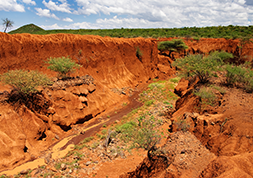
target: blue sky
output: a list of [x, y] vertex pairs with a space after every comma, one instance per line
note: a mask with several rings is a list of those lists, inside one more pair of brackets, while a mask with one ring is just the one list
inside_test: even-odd
[[[237, 25], [244, 26], [253, 25], [253, 0], [0, 0], [0, 14], [1, 20], [7, 18], [15, 22], [11, 31], [24, 25], [32, 23], [39, 26], [44, 29], [109, 29], [125, 27], [126, 28], [170, 28], [191, 27], [195, 26], [199, 27], [212, 26], [218, 26]], [[1, 27], [0, 31], [3, 31], [4, 27]]]

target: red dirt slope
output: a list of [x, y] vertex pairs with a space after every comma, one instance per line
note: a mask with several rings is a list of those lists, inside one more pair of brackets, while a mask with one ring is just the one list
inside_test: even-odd
[[[53, 143], [67, 135], [72, 134], [79, 131], [72, 129], [73, 125], [82, 123], [93, 118], [97, 115], [105, 111], [113, 110], [117, 104], [122, 105], [122, 103], [127, 101], [127, 97], [135, 88], [140, 82], [145, 82], [151, 78], [157, 77], [158, 72], [156, 66], [158, 62], [158, 53], [155, 40], [141, 38], [133, 39], [124, 39], [104, 38], [97, 36], [87, 36], [63, 34], [51, 35], [39, 35], [21, 34], [11, 35], [0, 32], [0, 73], [6, 72], [7, 70], [18, 69], [38, 70], [51, 76], [56, 76], [57, 74], [48, 70], [43, 61], [50, 57], [58, 57], [70, 55], [73, 59], [80, 63], [83, 67], [73, 75], [83, 76], [88, 74], [94, 78], [90, 83], [86, 79], [80, 83], [81, 78], [75, 78], [74, 81], [58, 81], [50, 88], [43, 91], [40, 97], [45, 99], [35, 101], [39, 105], [43, 105], [44, 102], [49, 103], [43, 112], [33, 111], [24, 106], [17, 110], [13, 110], [12, 106], [5, 102], [0, 106], [1, 110], [0, 123], [1, 127], [0, 132], [0, 147], [2, 148], [0, 152], [0, 170], [7, 169], [39, 156], [40, 152], [46, 149]], [[143, 54], [141, 59], [136, 58], [136, 46], [140, 48]], [[3, 90], [9, 90], [7, 86], [0, 89]], [[77, 55], [81, 49], [82, 53]], [[118, 91], [125, 91], [123, 94]]]
[[[85, 82], [77, 84], [80, 77], [66, 83], [62, 81], [57, 81], [53, 88], [42, 91], [41, 99], [36, 100], [36, 104], [40, 106], [47, 106], [43, 112], [33, 111], [24, 106], [15, 111], [12, 106], [5, 102], [0, 105], [0, 148], [0, 171], [4, 169], [9, 169], [39, 156], [41, 152], [60, 139], [67, 135], [76, 133], [74, 125], [78, 124], [82, 124], [89, 120], [95, 118], [99, 114], [105, 111], [112, 111], [121, 104], [126, 101], [128, 96], [136, 89], [135, 87], [157, 76], [163, 76], [165, 77], [174, 73], [170, 63], [173, 61], [167, 57], [158, 55], [157, 44], [157, 40], [140, 38], [130, 39], [89, 36], [66, 34], [42, 35], [19, 34], [11, 35], [0, 32], [0, 74], [9, 70], [16, 69], [38, 70], [54, 78], [57, 74], [48, 70], [43, 62], [48, 58], [53, 57], [69, 56], [83, 66], [83, 67], [71, 76], [84, 76], [87, 74], [95, 79], [91, 82]], [[239, 55], [239, 41], [235, 40], [215, 39], [202, 39], [198, 41], [194, 40], [185, 41], [189, 48], [188, 53], [207, 53], [214, 50], [224, 50]], [[253, 55], [252, 44], [248, 44], [243, 47], [242, 55]], [[138, 59], [136, 55], [136, 49], [138, 46], [142, 52], [142, 57]], [[9, 87], [1, 87], [0, 91], [6, 90], [11, 91]], [[1, 96], [1, 101], [4, 101], [3, 92], [0, 92]], [[174, 53], [175, 57], [180, 56]]]

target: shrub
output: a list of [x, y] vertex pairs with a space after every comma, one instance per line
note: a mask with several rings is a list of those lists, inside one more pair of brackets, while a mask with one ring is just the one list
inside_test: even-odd
[[47, 64], [51, 64], [48, 67], [48, 69], [58, 72], [59, 76], [59, 77], [66, 78], [70, 73], [75, 71], [75, 68], [79, 68], [82, 66], [76, 63], [68, 57], [60, 57], [58, 58], [49, 58], [48, 61], [46, 61]]
[[247, 68], [243, 65], [237, 66], [230, 65], [226, 65], [225, 67], [226, 75], [226, 83], [229, 85], [239, 85], [241, 84], [247, 92], [252, 92], [253, 90], [253, 72], [251, 68]]
[[6, 84], [10, 85], [18, 92], [24, 95], [28, 95], [28, 94], [37, 92], [37, 89], [35, 89], [39, 86], [46, 86], [50, 84], [51, 84], [51, 82], [49, 78], [45, 75], [36, 71], [31, 71], [29, 72], [25, 70], [12, 70], [1, 75], [1, 81]]
[[149, 106], [148, 107], [152, 105], [155, 101], [156, 100], [150, 100], [145, 102], [145, 106]]
[[178, 117], [177, 119], [173, 121], [173, 124], [175, 124], [177, 128], [178, 131], [180, 131], [180, 130], [184, 132], [188, 131], [188, 130], [190, 127], [190, 123], [188, 123], [185, 119]]
[[201, 102], [204, 104], [211, 105], [213, 105], [216, 98], [216, 96], [212, 91], [207, 89], [208, 88], [201, 88], [198, 92], [196, 89], [193, 93], [197, 96], [199, 96], [201, 98]]
[[204, 56], [200, 54], [194, 55], [190, 55], [180, 59], [177, 59], [174, 63], [173, 61], [173, 66], [175, 66], [181, 69], [181, 73], [182, 73], [184, 77], [193, 77], [197, 76], [199, 78], [200, 82], [200, 83], [204, 83], [208, 82], [211, 77], [216, 75], [214, 73], [221, 69], [221, 65], [222, 66], [224, 62], [223, 61], [231, 57], [232, 57], [232, 55], [228, 53], [224, 52], [218, 52], [216, 51], [209, 54], [211, 55], [208, 56]]
[[136, 48], [136, 56], [142, 63], [142, 56], [143, 54], [138, 45]]
[[188, 47], [185, 43], [184, 43], [182, 39], [174, 39], [170, 41], [163, 41], [158, 43], [158, 50], [162, 51], [160, 52], [169, 51], [169, 55], [167, 56], [171, 57], [171, 53], [173, 52], [177, 52], [179, 53], [184, 50], [189, 48]]
[[130, 121], [122, 125], [118, 126], [116, 126], [116, 132], [120, 134], [120, 139], [125, 142], [130, 142], [131, 144], [131, 148], [143, 148], [147, 150], [149, 149], [158, 142], [160, 138], [159, 137], [156, 130], [154, 128], [155, 126], [154, 121], [155, 121], [154, 117], [150, 117], [149, 119], [145, 118], [145, 116], [142, 116], [138, 118], [138, 125], [136, 122], [132, 121]]
[[239, 83], [242, 79], [243, 81], [243, 76], [244, 76], [246, 71], [240, 66], [227, 65], [225, 66], [226, 76], [226, 83], [229, 85], [235, 85], [238, 81]]

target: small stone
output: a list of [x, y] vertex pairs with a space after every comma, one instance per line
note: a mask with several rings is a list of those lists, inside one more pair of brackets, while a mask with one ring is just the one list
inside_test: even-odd
[[60, 139], [58, 135], [55, 135], [55, 137], [58, 141]]
[[79, 166], [79, 164], [78, 163], [74, 163], [73, 166]]
[[42, 172], [42, 169], [38, 168], [37, 168], [34, 173], [34, 175], [38, 174]]
[[61, 170], [66, 170], [67, 166], [66, 164], [62, 163], [61, 166]]
[[87, 166], [89, 166], [91, 163], [91, 161], [88, 161], [84, 164]]
[[118, 157], [118, 153], [117, 152], [112, 154], [113, 158], [117, 158]]
[[181, 152], [181, 154], [185, 154], [186, 150], [184, 148]]
[[22, 170], [20, 173], [21, 175], [28, 174], [28, 171], [30, 170]]
[[76, 155], [72, 158], [75, 159], [80, 159], [80, 157]]

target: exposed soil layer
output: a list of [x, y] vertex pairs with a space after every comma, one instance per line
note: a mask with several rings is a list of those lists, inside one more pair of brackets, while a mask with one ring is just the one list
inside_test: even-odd
[[[13, 105], [7, 102], [6, 93], [11, 93], [11, 87], [7, 86], [1, 87], [3, 104], [1, 106], [1, 138], [2, 142], [0, 155], [1, 161], [0, 166], [0, 170], [8, 169], [39, 156], [41, 151], [45, 150], [59, 139], [71, 134], [80, 132], [75, 125], [80, 126], [81, 125], [85, 126], [94, 122], [94, 118], [105, 111], [109, 113], [116, 109], [121, 108], [124, 102], [129, 102], [128, 97], [132, 95], [136, 91], [136, 87], [146, 82], [150, 79], [158, 76], [159, 72], [156, 67], [158, 63], [158, 52], [155, 40], [139, 38], [133, 39], [124, 39], [104, 38], [97, 36], [88, 36], [61, 34], [53, 35], [38, 35], [22, 34], [12, 35], [0, 33], [1, 42], [0, 47], [0, 69], [1, 73], [15, 69], [38, 70], [55, 78], [57, 74], [48, 70], [44, 63], [47, 58], [66, 56], [70, 55], [75, 61], [83, 66], [67, 80], [59, 80], [55, 79], [54, 85], [50, 88], [41, 90], [41, 101], [46, 101], [52, 104], [42, 113], [23, 105], [14, 111]], [[143, 54], [139, 60], [136, 55], [136, 47], [140, 48]], [[44, 104], [40, 101], [37, 105]]]
[[[245, 93], [242, 89], [232, 88], [226, 88], [226, 92], [216, 92], [217, 98], [217, 104], [213, 106], [203, 107], [199, 97], [195, 96], [191, 91], [195, 88], [187, 81], [182, 79], [174, 91], [180, 94], [181, 98], [177, 100], [176, 107], [177, 110], [170, 119], [173, 121], [170, 127], [170, 131], [172, 135], [168, 139], [167, 144], [160, 148], [165, 153], [169, 153], [174, 156], [169, 159], [171, 163], [162, 170], [157, 170], [153, 169], [148, 172], [141, 166], [134, 171], [126, 174], [125, 177], [137, 177], [142, 174], [142, 177], [149, 177], [153, 170], [152, 177], [242, 177], [252, 177], [252, 154], [253, 148], [252, 131], [253, 127], [252, 123], [253, 113], [253, 97], [252, 93]], [[144, 161], [140, 165], [148, 164]], [[190, 132], [181, 133], [186, 130]], [[194, 136], [195, 140], [191, 140]], [[188, 139], [184, 137], [187, 135]]]
[[[55, 83], [51, 88], [41, 89], [36, 107], [44, 107], [45, 102], [49, 103], [44, 111], [22, 105], [16, 108], [12, 103], [7, 102], [6, 94], [11, 92], [11, 86], [1, 86], [0, 123], [0, 171], [10, 169], [27, 161], [35, 159], [45, 150], [67, 135], [80, 134], [83, 128], [99, 122], [116, 110], [121, 109], [124, 102], [131, 103], [122, 113], [128, 112], [131, 106], [139, 105], [131, 100], [131, 96], [141, 88], [137, 88], [153, 78], [165, 78], [175, 73], [175, 69], [171, 65], [173, 59], [158, 54], [157, 45], [157, 40], [140, 38], [128, 39], [65, 34], [45, 35], [16, 34], [11, 35], [0, 32], [0, 73], [15, 69], [38, 70], [52, 77], [57, 77], [56, 73], [48, 70], [43, 61], [51, 57], [69, 56], [84, 67], [72, 74], [71, 78], [65, 81], [54, 79]], [[190, 130], [208, 150], [218, 156], [239, 156], [252, 150], [252, 140], [253, 136], [251, 124], [253, 103], [252, 94], [242, 94], [236, 90], [231, 89], [231, 94], [224, 95], [220, 101], [220, 107], [208, 110], [209, 114], [185, 116], [194, 127]], [[185, 41], [189, 48], [185, 53], [208, 53], [215, 50], [223, 50], [231, 52], [237, 56], [253, 55], [252, 44], [247, 44], [240, 50], [239, 40], [211, 39], [202, 39]], [[184, 87], [177, 89], [182, 98], [177, 102], [175, 118], [188, 112], [196, 112], [194, 106], [198, 105], [199, 100], [189, 92], [192, 87], [185, 80]], [[163, 174], [179, 176], [185, 174], [183, 170], [172, 174], [161, 165], [156, 172], [161, 172], [160, 167], [169, 173]], [[215, 162], [210, 162], [205, 171], [211, 171]], [[141, 57], [136, 55], [137, 46], [143, 52]], [[185, 55], [174, 53], [174, 58]], [[81, 137], [71, 141], [77, 144]], [[196, 168], [197, 172], [192, 174], [197, 175], [202, 170]], [[106, 118], [111, 121], [119, 117]], [[172, 126], [171, 131], [178, 130]], [[247, 58], [240, 58], [241, 61]]]

